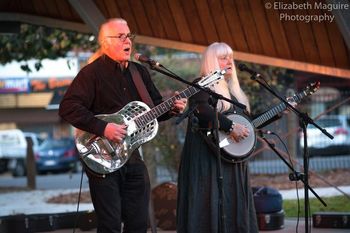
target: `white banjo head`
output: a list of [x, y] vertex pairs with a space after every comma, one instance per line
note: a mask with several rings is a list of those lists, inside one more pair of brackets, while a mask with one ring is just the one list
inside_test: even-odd
[[250, 133], [248, 137], [241, 141], [237, 142], [236, 142], [229, 138], [229, 136], [225, 134], [220, 134], [219, 141], [220, 148], [221, 148], [229, 155], [233, 155], [232, 158], [234, 160], [238, 159], [239, 160], [245, 159], [245, 157], [249, 156], [253, 151], [255, 149], [256, 141], [256, 136], [255, 129], [249, 120], [245, 117], [241, 115], [237, 114], [233, 114], [231, 115], [227, 115], [228, 118], [234, 122], [239, 124], [244, 125], [248, 128]]

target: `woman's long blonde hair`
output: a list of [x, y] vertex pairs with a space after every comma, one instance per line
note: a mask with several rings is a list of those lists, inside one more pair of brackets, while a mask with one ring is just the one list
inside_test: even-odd
[[[214, 71], [220, 69], [218, 59], [220, 57], [228, 57], [233, 58], [233, 51], [230, 46], [225, 43], [219, 42], [214, 42], [206, 48], [202, 55], [201, 70], [200, 69], [201, 76], [205, 76]], [[234, 96], [239, 102], [247, 106], [247, 111], [250, 112], [250, 107], [249, 102], [247, 97], [241, 88], [238, 79], [235, 66], [233, 61], [232, 68], [232, 74], [230, 77], [220, 80], [218, 84], [217, 84], [210, 88], [215, 92], [231, 100], [230, 94]], [[221, 112], [227, 111], [231, 105], [228, 101], [220, 100], [218, 102], [218, 110]]]
[[104, 54], [103, 51], [102, 47], [104, 42], [106, 32], [108, 32], [108, 29], [111, 25], [112, 24], [120, 23], [125, 24], [127, 24], [127, 21], [121, 18], [111, 18], [100, 26], [98, 38], [98, 41], [99, 47], [95, 53], [90, 56], [87, 63], [89, 64], [91, 63], [102, 55]]

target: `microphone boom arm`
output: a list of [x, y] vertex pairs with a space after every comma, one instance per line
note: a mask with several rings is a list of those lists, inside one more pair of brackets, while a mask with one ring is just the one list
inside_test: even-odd
[[149, 65], [150, 69], [154, 70], [167, 76], [174, 79], [186, 84], [190, 86], [192, 86], [207, 93], [217, 99], [221, 99], [226, 101], [244, 110], [247, 109], [245, 105], [227, 98], [212, 91], [210, 89], [204, 88], [200, 86], [195, 83], [187, 82], [189, 81], [185, 80], [174, 73], [165, 68], [164, 66], [157, 62], [143, 55], [136, 53], [134, 57], [136, 60]]

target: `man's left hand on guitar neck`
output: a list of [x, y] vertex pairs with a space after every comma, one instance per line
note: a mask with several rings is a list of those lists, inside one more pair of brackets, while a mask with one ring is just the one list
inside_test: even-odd
[[[187, 103], [187, 99], [185, 98], [180, 98], [182, 99], [178, 99], [174, 101], [174, 105], [172, 109], [171, 110], [171, 114], [173, 115], [177, 115], [181, 113], [185, 110]], [[177, 95], [180, 93], [177, 91], [176, 90], [175, 95]]]

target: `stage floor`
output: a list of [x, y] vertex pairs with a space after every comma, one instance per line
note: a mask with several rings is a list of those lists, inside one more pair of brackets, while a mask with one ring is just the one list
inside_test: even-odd
[[[265, 230], [259, 232], [263, 233], [294, 233], [296, 232], [297, 220], [295, 219], [285, 219], [284, 222], [285, 225], [283, 229], [267, 231]], [[349, 233], [350, 229], [329, 228], [319, 228], [311, 227], [308, 232], [317, 233]], [[306, 231], [305, 232], [304, 217], [303, 219], [299, 221], [298, 231], [297, 232], [301, 233], [305, 233]], [[73, 229], [60, 229], [62, 230], [51, 231], [45, 233], [69, 233], [73, 232]], [[80, 229], [76, 229], [75, 233], [95, 233], [97, 229], [93, 229], [89, 231], [81, 231]], [[160, 229], [157, 229], [157, 233], [176, 233], [176, 231], [175, 230], [171, 231], [164, 231]], [[152, 233], [152, 232], [149, 228], [148, 233]]]

